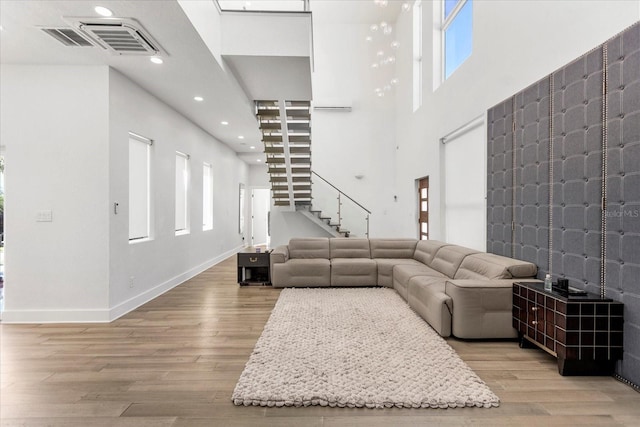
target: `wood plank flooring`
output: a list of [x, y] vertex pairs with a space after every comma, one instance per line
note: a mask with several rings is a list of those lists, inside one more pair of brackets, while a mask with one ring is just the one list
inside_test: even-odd
[[236, 283], [235, 255], [111, 324], [73, 324], [1, 325], [1, 358], [0, 418], [2, 426], [149, 426], [157, 427], [210, 426], [340, 426], [366, 427], [385, 426], [640, 426], [640, 393], [609, 377], [560, 377], [555, 360], [541, 350], [519, 348], [514, 341], [471, 342], [452, 339], [447, 340], [501, 399], [501, 407], [493, 409], [470, 408], [445, 410], [302, 408], [235, 407], [230, 400], [232, 391], [279, 295], [279, 290], [268, 287], [239, 287]]

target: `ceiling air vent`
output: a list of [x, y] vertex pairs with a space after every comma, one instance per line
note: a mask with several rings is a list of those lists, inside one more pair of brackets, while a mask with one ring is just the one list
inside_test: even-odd
[[93, 46], [93, 44], [84, 38], [84, 37], [74, 30], [70, 28], [41, 28], [44, 32], [48, 34], [66, 46], [75, 47], [82, 47]]
[[97, 23], [86, 23], [80, 22], [79, 27], [83, 32], [87, 34], [104, 48], [121, 55], [145, 55], [150, 56], [158, 54], [161, 51], [156, 46], [150, 37], [141, 30], [130, 24], [121, 22]]

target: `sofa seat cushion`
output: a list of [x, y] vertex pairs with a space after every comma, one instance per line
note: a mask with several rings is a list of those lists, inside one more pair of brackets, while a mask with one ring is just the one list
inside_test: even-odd
[[376, 258], [378, 277], [377, 282], [378, 286], [393, 287], [393, 267], [396, 265], [406, 265], [423, 266], [423, 264], [416, 260], [411, 258]]
[[328, 259], [318, 258], [313, 259], [290, 259], [285, 263], [278, 263], [273, 265], [272, 276], [272, 283], [274, 287], [287, 287], [291, 286], [302, 287], [328, 287], [331, 285], [330, 262]]
[[407, 301], [410, 307], [432, 326], [441, 336], [446, 337], [451, 336], [453, 303], [451, 297], [445, 293], [445, 284], [447, 279], [435, 277], [423, 276], [416, 276], [409, 280]]
[[375, 261], [369, 258], [333, 258], [331, 261], [331, 286], [377, 286], [377, 265]]
[[446, 294], [450, 296], [453, 302], [452, 333], [455, 337], [468, 339], [481, 338], [512, 338], [518, 335], [512, 324], [512, 297], [513, 280], [453, 280], [446, 280], [445, 289]]
[[412, 258], [416, 247], [417, 241], [416, 239], [383, 239], [379, 238], [377, 239], [370, 239], [371, 258], [392, 258], [396, 259], [405, 258]]
[[467, 256], [462, 262], [456, 272], [455, 279], [499, 279], [522, 278], [528, 278], [535, 277], [537, 270], [537, 266], [529, 262], [519, 260], [488, 253], [478, 253]]
[[393, 269], [393, 287], [406, 301], [409, 280], [416, 276], [427, 276], [441, 278], [448, 278], [441, 273], [423, 264], [415, 265], [396, 265]]

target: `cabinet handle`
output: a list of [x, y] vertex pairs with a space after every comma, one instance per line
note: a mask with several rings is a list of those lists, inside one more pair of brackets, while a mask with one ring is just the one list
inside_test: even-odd
[[249, 258], [250, 262], [254, 263], [258, 261], [258, 258], [257, 257], [253, 258], [249, 257], [251, 258]]

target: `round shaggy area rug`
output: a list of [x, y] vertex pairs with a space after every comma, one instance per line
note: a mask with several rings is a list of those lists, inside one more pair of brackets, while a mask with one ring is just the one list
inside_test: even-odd
[[394, 290], [386, 288], [305, 289], [291, 288], [282, 291], [274, 309], [236, 386], [232, 398], [235, 405], [284, 406], [311, 406], [386, 408], [392, 407], [413, 408], [494, 407], [499, 405], [499, 399], [440, 336], [414, 312]]

